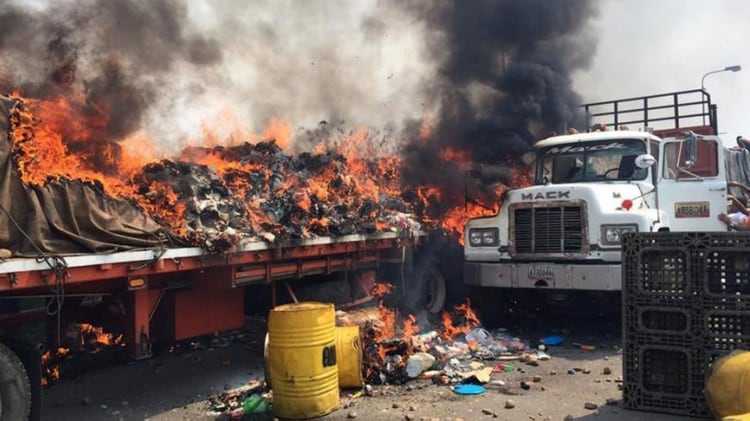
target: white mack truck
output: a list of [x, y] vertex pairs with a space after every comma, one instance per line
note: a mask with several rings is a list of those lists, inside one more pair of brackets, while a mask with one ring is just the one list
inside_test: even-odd
[[[601, 130], [552, 137], [538, 141], [534, 146], [534, 186], [507, 191], [497, 215], [470, 219], [465, 228], [465, 283], [479, 299], [479, 308], [483, 315], [490, 313], [486, 307], [496, 307], [502, 298], [512, 297], [539, 305], [539, 297], [546, 303], [568, 303], [573, 296], [598, 295], [598, 300], [587, 300], [585, 306], [596, 301], [620, 309], [614, 302], [602, 298], [618, 299], [621, 288], [621, 236], [627, 232], [688, 231], [727, 231], [727, 225], [718, 219], [718, 215], [727, 212], [729, 198], [728, 173], [734, 172], [728, 162], [742, 150], [728, 151], [716, 135], [716, 109], [705, 90], [694, 90], [590, 104], [584, 106], [592, 122], [605, 121], [594, 125]], [[640, 130], [627, 130], [635, 125], [641, 125]], [[652, 126], [668, 126], [657, 131]]]

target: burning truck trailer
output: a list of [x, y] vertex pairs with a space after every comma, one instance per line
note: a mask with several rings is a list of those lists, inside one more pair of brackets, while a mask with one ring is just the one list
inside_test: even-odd
[[491, 323], [503, 316], [576, 308], [575, 312], [592, 311], [602, 313], [620, 311], [622, 283], [622, 236], [634, 232], [699, 232], [726, 231], [730, 228], [717, 217], [728, 212], [728, 204], [737, 199], [744, 203], [748, 196], [748, 156], [746, 148], [725, 148], [718, 136], [716, 107], [705, 90], [691, 90], [588, 104], [584, 108], [592, 124], [590, 132], [571, 130], [568, 134], [542, 139], [535, 144], [533, 186], [507, 191], [499, 211], [494, 216], [473, 218], [465, 225], [464, 280], [476, 302], [483, 321]]
[[[371, 161], [332, 151], [289, 156], [274, 141], [230, 147], [188, 148], [178, 160], [161, 160], [139, 166], [123, 181], [122, 168], [97, 171], [86, 164], [114, 156], [124, 162], [123, 152], [111, 146], [109, 157], [79, 145], [78, 156], [63, 141], [73, 125], [63, 115], [74, 110], [59, 103], [13, 97], [0, 97], [0, 171], [1, 177], [0, 298], [0, 420], [40, 419], [42, 385], [54, 381], [64, 369], [58, 364], [70, 354], [113, 349], [135, 359], [149, 358], [157, 348], [192, 338], [243, 328], [247, 307], [254, 311], [333, 292], [324, 298], [343, 309], [370, 302], [387, 282], [395, 290], [387, 299], [417, 315], [440, 315], [451, 287], [431, 252], [446, 240], [455, 241], [455, 237], [434, 233], [418, 222], [407, 199], [424, 197], [419, 192], [405, 195], [389, 158]], [[266, 301], [256, 301], [267, 290]]]

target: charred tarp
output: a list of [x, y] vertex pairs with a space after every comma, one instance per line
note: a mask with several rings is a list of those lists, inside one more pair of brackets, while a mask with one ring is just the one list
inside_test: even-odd
[[0, 206], [0, 227], [7, 227], [0, 230], [0, 248], [9, 249], [15, 255], [37, 256], [40, 252], [57, 254], [76, 253], [86, 253], [127, 250], [135, 248], [156, 247], [175, 241], [161, 226], [127, 201], [104, 196], [96, 184], [70, 180], [54, 180], [41, 187], [34, 187], [23, 184], [12, 155], [9, 135], [10, 129], [10, 116], [24, 105], [19, 101], [0, 96]]

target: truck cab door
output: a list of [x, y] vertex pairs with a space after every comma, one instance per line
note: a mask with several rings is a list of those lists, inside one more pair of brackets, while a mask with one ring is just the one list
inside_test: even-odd
[[666, 215], [665, 225], [669, 226], [671, 231], [722, 231], [727, 229], [723, 222], [719, 221], [718, 214], [727, 213], [727, 186], [724, 165], [719, 160], [723, 155], [719, 153], [722, 149], [719, 139], [706, 137], [689, 140], [665, 141], [662, 155], [661, 178], [658, 188], [659, 209]]

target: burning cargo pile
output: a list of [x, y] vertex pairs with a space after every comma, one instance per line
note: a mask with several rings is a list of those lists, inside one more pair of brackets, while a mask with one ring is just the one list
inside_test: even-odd
[[[415, 194], [403, 195], [397, 159], [369, 154], [367, 160], [354, 153], [359, 143], [369, 141], [355, 133], [337, 149], [320, 146], [317, 153], [288, 154], [273, 140], [229, 146], [187, 148], [175, 159], [142, 162], [129, 158], [116, 141], [93, 139], [84, 125], [81, 133], [70, 134], [72, 129], [58, 127], [58, 118], [39, 119], [36, 114], [48, 116], [51, 108], [71, 112], [57, 103], [6, 96], [3, 101], [7, 143], [2, 161], [5, 176], [13, 181], [4, 208], [19, 211], [14, 216], [46, 251], [62, 253], [163, 245], [167, 242], [196, 245], [215, 253], [225, 252], [243, 241], [266, 241], [271, 242], [389, 231], [409, 231], [421, 228], [413, 214]], [[11, 197], [16, 204], [25, 200], [37, 205], [38, 211], [30, 216], [18, 206], [11, 206]], [[51, 244], [47, 241], [50, 236], [63, 238]]]
[[[390, 230], [418, 229], [419, 225], [409, 212], [411, 205], [395, 193], [398, 179], [388, 179], [376, 162], [347, 160], [343, 155], [332, 151], [317, 154], [305, 153], [295, 156], [288, 155], [273, 141], [231, 147], [191, 148], [184, 151], [180, 161], [164, 160], [146, 165], [133, 179], [139, 193], [157, 220], [190, 240], [211, 250], [222, 251], [243, 238], [262, 239], [268, 241], [305, 239], [320, 236], [340, 236]], [[175, 203], [182, 204], [180, 210], [168, 205]]]

